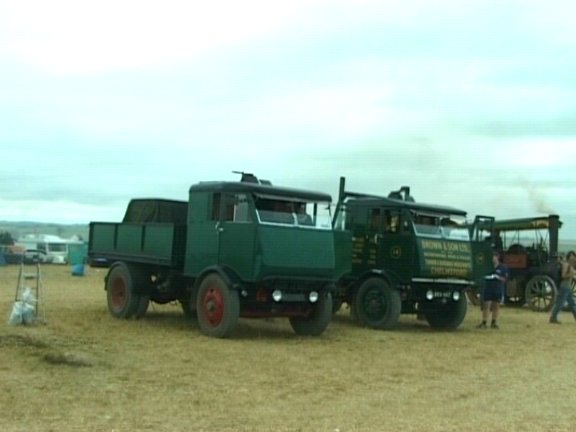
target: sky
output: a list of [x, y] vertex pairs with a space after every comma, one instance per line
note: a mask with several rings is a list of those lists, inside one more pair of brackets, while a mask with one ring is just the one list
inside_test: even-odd
[[576, 239], [576, 25], [576, 3], [557, 0], [389, 0], [197, 1], [154, 1], [0, 0], [0, 220], [72, 223], [120, 220], [131, 197], [157, 197], [186, 200], [189, 186], [203, 180], [238, 180], [234, 170], [251, 172], [278, 185], [329, 192], [336, 200], [339, 178], [344, 175], [349, 190], [384, 195], [407, 184], [417, 201], [453, 206], [467, 211], [471, 219], [477, 214], [506, 218], [559, 214], [564, 223], [560, 239]]

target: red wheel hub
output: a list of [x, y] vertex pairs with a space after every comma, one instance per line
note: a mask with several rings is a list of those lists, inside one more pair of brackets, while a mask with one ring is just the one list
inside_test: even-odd
[[111, 300], [112, 306], [116, 309], [121, 309], [124, 305], [126, 301], [127, 297], [126, 293], [127, 289], [123, 279], [121, 278], [116, 278], [113, 282], [111, 288], [110, 286], [111, 292]]
[[219, 325], [222, 321], [224, 314], [224, 299], [221, 291], [217, 288], [213, 287], [209, 287], [204, 296], [202, 304], [204, 314], [208, 322], [213, 326]]

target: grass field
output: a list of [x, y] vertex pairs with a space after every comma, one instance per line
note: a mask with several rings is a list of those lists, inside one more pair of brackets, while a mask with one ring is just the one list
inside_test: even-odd
[[322, 337], [306, 338], [295, 336], [286, 320], [242, 320], [232, 340], [211, 339], [201, 335], [195, 323], [186, 321], [178, 305], [152, 306], [144, 319], [136, 321], [115, 320], [107, 313], [103, 281], [106, 270], [87, 268], [86, 277], [72, 277], [68, 266], [44, 266], [43, 271], [43, 325], [13, 326], [6, 324], [13, 304], [18, 272], [18, 266], [0, 267], [0, 316], [5, 317], [0, 329], [0, 432], [25, 431], [120, 431], [573, 431], [576, 423], [574, 377], [576, 323], [565, 311], [561, 316], [565, 324], [556, 327], [547, 323], [547, 315], [522, 309], [503, 309], [500, 330], [475, 330], [480, 311], [471, 307], [463, 326], [456, 332], [434, 332], [411, 316], [403, 316], [397, 330], [385, 332], [363, 329], [351, 322], [346, 309], [338, 313]]

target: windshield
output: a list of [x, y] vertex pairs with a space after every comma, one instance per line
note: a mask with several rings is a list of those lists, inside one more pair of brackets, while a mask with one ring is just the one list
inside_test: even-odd
[[66, 252], [67, 250], [66, 244], [64, 243], [49, 243], [47, 244], [49, 252]]
[[293, 200], [285, 198], [280, 198], [260, 196], [256, 198], [256, 211], [259, 222], [263, 224], [275, 224], [308, 228], [327, 229], [331, 229], [331, 223], [330, 202], [317, 202]]
[[465, 217], [460, 215], [451, 215], [441, 214], [443, 215], [434, 214], [412, 213], [415, 233], [419, 236], [433, 237], [438, 238], [460, 240], [470, 240], [469, 232]]

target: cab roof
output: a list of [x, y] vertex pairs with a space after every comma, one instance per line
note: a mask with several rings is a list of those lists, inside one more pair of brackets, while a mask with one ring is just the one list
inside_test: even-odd
[[348, 197], [345, 202], [347, 206], [370, 207], [385, 207], [395, 209], [406, 209], [419, 212], [427, 212], [443, 214], [458, 215], [466, 216], [467, 212], [463, 210], [452, 207], [428, 204], [411, 201], [407, 201], [399, 199], [374, 196], [357, 196], [355, 197]]
[[551, 215], [549, 216], [542, 216], [527, 218], [506, 219], [496, 220], [493, 225], [493, 228], [498, 231], [521, 231], [526, 230], [549, 229], [551, 226], [550, 218], [558, 219], [558, 228], [561, 228], [562, 224], [557, 215]]
[[297, 189], [274, 186], [269, 184], [262, 184], [246, 182], [233, 182], [209, 181], [207, 182], [200, 182], [191, 186], [189, 190], [190, 193], [197, 192], [217, 192], [246, 193], [276, 197], [280, 199], [299, 199], [309, 201], [315, 201], [332, 202], [331, 195], [325, 193], [306, 190]]

